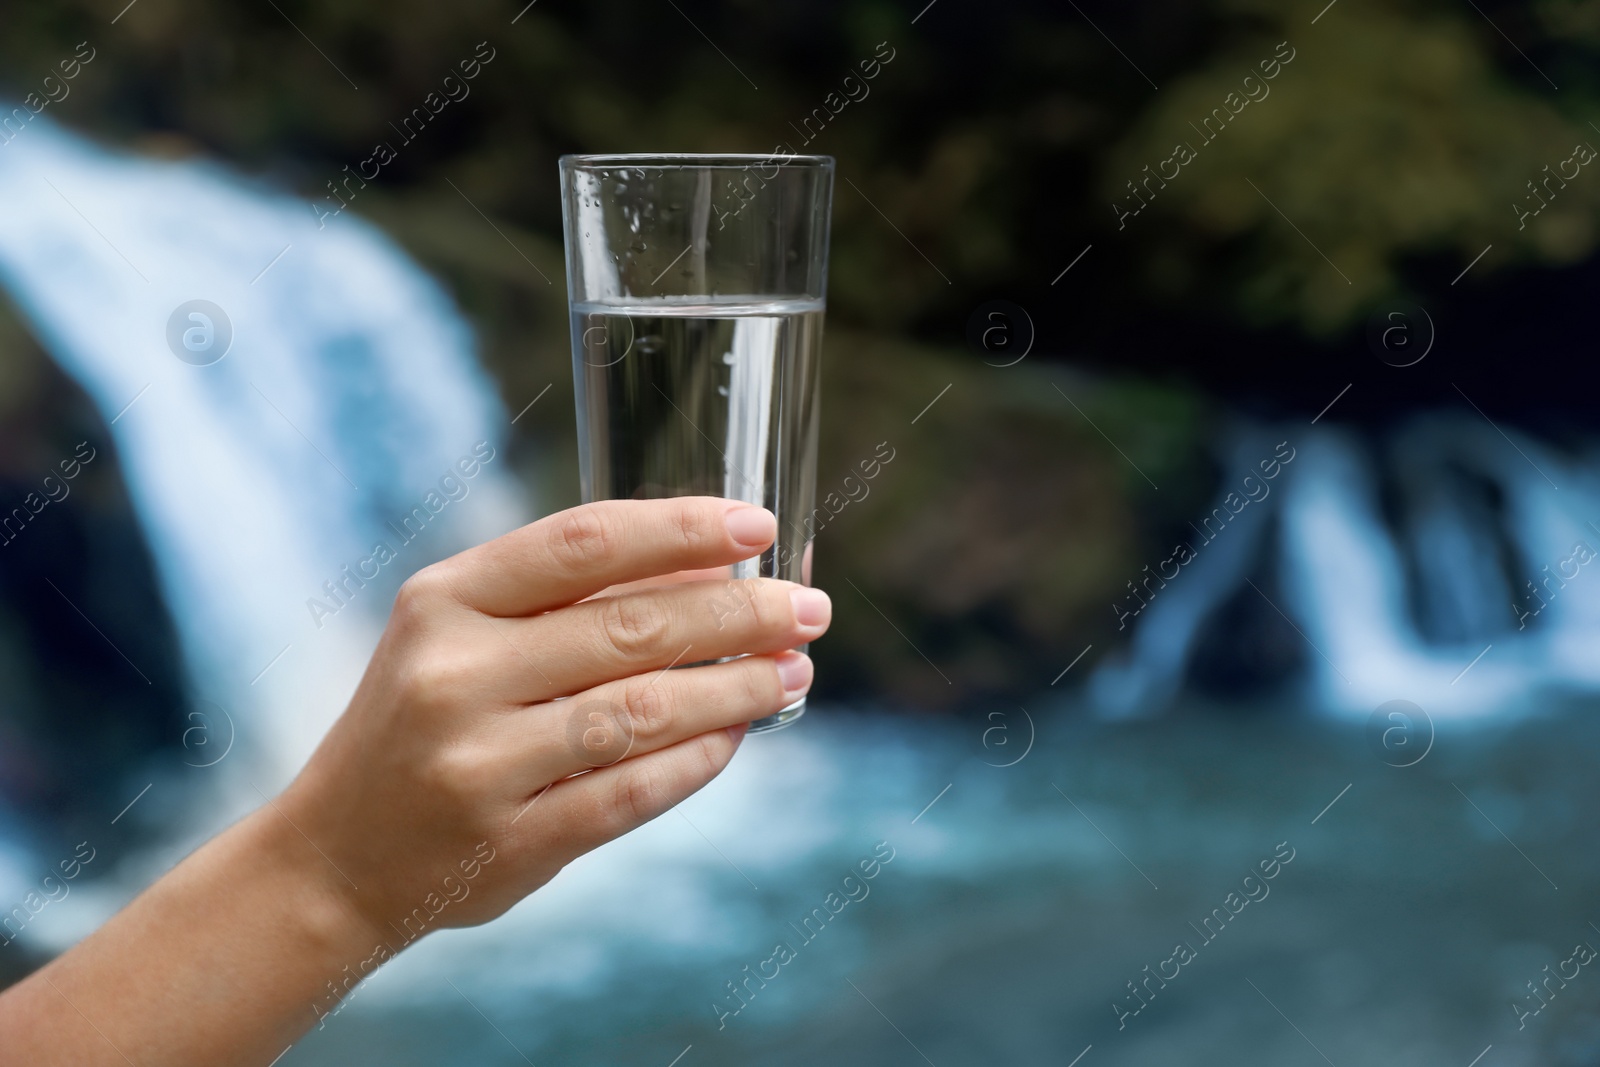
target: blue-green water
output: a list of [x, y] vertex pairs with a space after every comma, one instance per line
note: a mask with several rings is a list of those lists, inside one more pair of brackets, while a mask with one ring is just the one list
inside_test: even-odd
[[[1537, 1005], [1526, 984], [1560, 968], [1580, 940], [1600, 945], [1591, 898], [1600, 881], [1591, 754], [1600, 738], [1592, 706], [1567, 706], [1487, 728], [1440, 722], [1428, 755], [1411, 767], [1389, 767], [1362, 727], [1309, 720], [1288, 706], [1243, 713], [1196, 709], [1161, 720], [1105, 727], [1063, 711], [1034, 712], [1038, 740], [1018, 763], [1029, 729], [1021, 713], [968, 723], [854, 716], [820, 706], [799, 728], [749, 742], [730, 774], [674, 814], [566, 873], [503, 920], [474, 933], [446, 932], [377, 978], [281, 1063], [488, 1064], [999, 1064], [1210, 1063], [1459, 1064], [1505, 1065], [1591, 1063], [1600, 1048], [1600, 977], [1583, 968], [1536, 1013], [1519, 1018], [1512, 1004]], [[871, 880], [842, 880], [881, 841], [894, 852]], [[795, 925], [833, 893], [839, 912], [798, 932]], [[756, 971], [776, 977], [749, 983], [739, 1012], [726, 984]], [[776, 963], [776, 942], [794, 951]]]

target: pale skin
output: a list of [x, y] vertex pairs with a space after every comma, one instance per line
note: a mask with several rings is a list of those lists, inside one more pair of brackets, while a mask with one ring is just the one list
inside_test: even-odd
[[[433, 920], [421, 931], [486, 923], [553, 878], [568, 862], [668, 811], [721, 773], [742, 740], [746, 723], [778, 711], [808, 691], [811, 661], [792, 649], [823, 634], [831, 613], [826, 594], [784, 581], [711, 578], [772, 544], [777, 524], [765, 509], [704, 497], [598, 503], [557, 514], [418, 572], [405, 584], [355, 697], [300, 774], [279, 796], [203, 845], [77, 946], [0, 995], [0, 1065], [184, 1067], [267, 1064], [336, 1009], [343, 979], [405, 947], [408, 915]], [[686, 669], [666, 668], [730, 656], [744, 658]]]

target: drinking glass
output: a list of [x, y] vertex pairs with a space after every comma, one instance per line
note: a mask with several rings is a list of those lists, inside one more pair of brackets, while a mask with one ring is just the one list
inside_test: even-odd
[[[833, 158], [780, 155], [568, 155], [560, 161], [583, 501], [710, 494], [766, 506], [778, 517], [778, 537], [770, 550], [730, 567], [731, 577], [773, 577], [809, 585], [818, 431], [818, 378], [825, 298]], [[750, 725], [751, 733], [785, 726], [804, 713], [804, 699]], [[709, 606], [722, 620], [742, 608], [732, 603]]]

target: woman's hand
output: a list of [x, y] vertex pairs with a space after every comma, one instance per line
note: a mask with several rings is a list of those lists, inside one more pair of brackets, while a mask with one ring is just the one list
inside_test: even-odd
[[[720, 567], [754, 556], [773, 542], [776, 522], [768, 511], [715, 497], [593, 503], [549, 518], [418, 572], [402, 589], [383, 638], [349, 708], [277, 805], [307, 837], [307, 857], [377, 939], [397, 948], [432, 928], [480, 923], [499, 915], [578, 856], [668, 810], [722, 771], [750, 721], [775, 713], [804, 695], [813, 676], [810, 660], [791, 649], [821, 636], [830, 618], [829, 598], [819, 591], [776, 580], [712, 580], [649, 587], [628, 584], [671, 572]], [[731, 656], [744, 658], [681, 670], [666, 668]]]
[[[0, 1064], [208, 1067], [217, 1064], [270, 1064], [311, 1025], [329, 1025], [342, 997], [406, 943], [437, 928], [487, 921], [542, 884], [570, 860], [670, 809], [726, 766], [748, 721], [774, 713], [806, 693], [812, 674], [809, 659], [789, 650], [822, 634], [830, 617], [826, 595], [785, 582], [708, 580], [649, 585], [640, 580], [747, 560], [772, 543], [776, 524], [770, 512], [710, 497], [592, 504], [548, 518], [422, 571], [403, 587], [382, 640], [348, 709], [289, 789], [197, 850], [76, 947], [0, 996]], [[666, 668], [733, 656], [744, 658], [681, 670]]]

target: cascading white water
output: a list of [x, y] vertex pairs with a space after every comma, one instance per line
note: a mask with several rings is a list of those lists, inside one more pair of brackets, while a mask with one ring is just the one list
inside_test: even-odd
[[[125, 478], [179, 634], [193, 697], [226, 712], [213, 726], [220, 751], [224, 732], [238, 731], [227, 760], [213, 769], [217, 797], [167, 851], [179, 854], [281, 786], [340, 711], [376, 638], [395, 586], [406, 574], [456, 548], [512, 528], [528, 508], [501, 451], [507, 420], [473, 355], [471, 334], [442, 290], [375, 229], [351, 217], [321, 228], [307, 204], [206, 163], [154, 161], [105, 151], [39, 117], [0, 150], [0, 283], [51, 355], [82, 387], [110, 426]], [[180, 359], [168, 343], [168, 319], [179, 306], [200, 298], [220, 307], [233, 336], [224, 357], [205, 366]], [[41, 915], [40, 937], [59, 921], [63, 938], [80, 934], [91, 909], [54, 909]], [[454, 465], [482, 441], [497, 454], [474, 478], [462, 478]], [[28, 881], [12, 856], [12, 879], [0, 868], [0, 899], [18, 900]], [[393, 526], [408, 516], [423, 535], [408, 545]], [[384, 541], [395, 549], [394, 561], [362, 565]], [[344, 568], [378, 574], [352, 581]]]
[[1158, 709], [1182, 689], [1202, 632], [1265, 559], [1279, 595], [1264, 611], [1282, 610], [1306, 642], [1304, 698], [1313, 707], [1335, 714], [1364, 715], [1391, 699], [1411, 700], [1436, 717], [1479, 716], [1527, 706], [1542, 696], [1600, 688], [1600, 568], [1585, 561], [1600, 555], [1600, 484], [1590, 457], [1567, 457], [1533, 439], [1467, 419], [1430, 416], [1416, 419], [1395, 436], [1384, 460], [1399, 472], [1399, 515], [1386, 515], [1379, 502], [1377, 462], [1353, 435], [1334, 429], [1251, 434], [1236, 448], [1221, 491], [1234, 491], [1273, 436], [1291, 438], [1296, 454], [1271, 499], [1240, 516], [1140, 613], [1126, 656], [1104, 664], [1091, 680], [1090, 693], [1101, 711], [1114, 717]]

